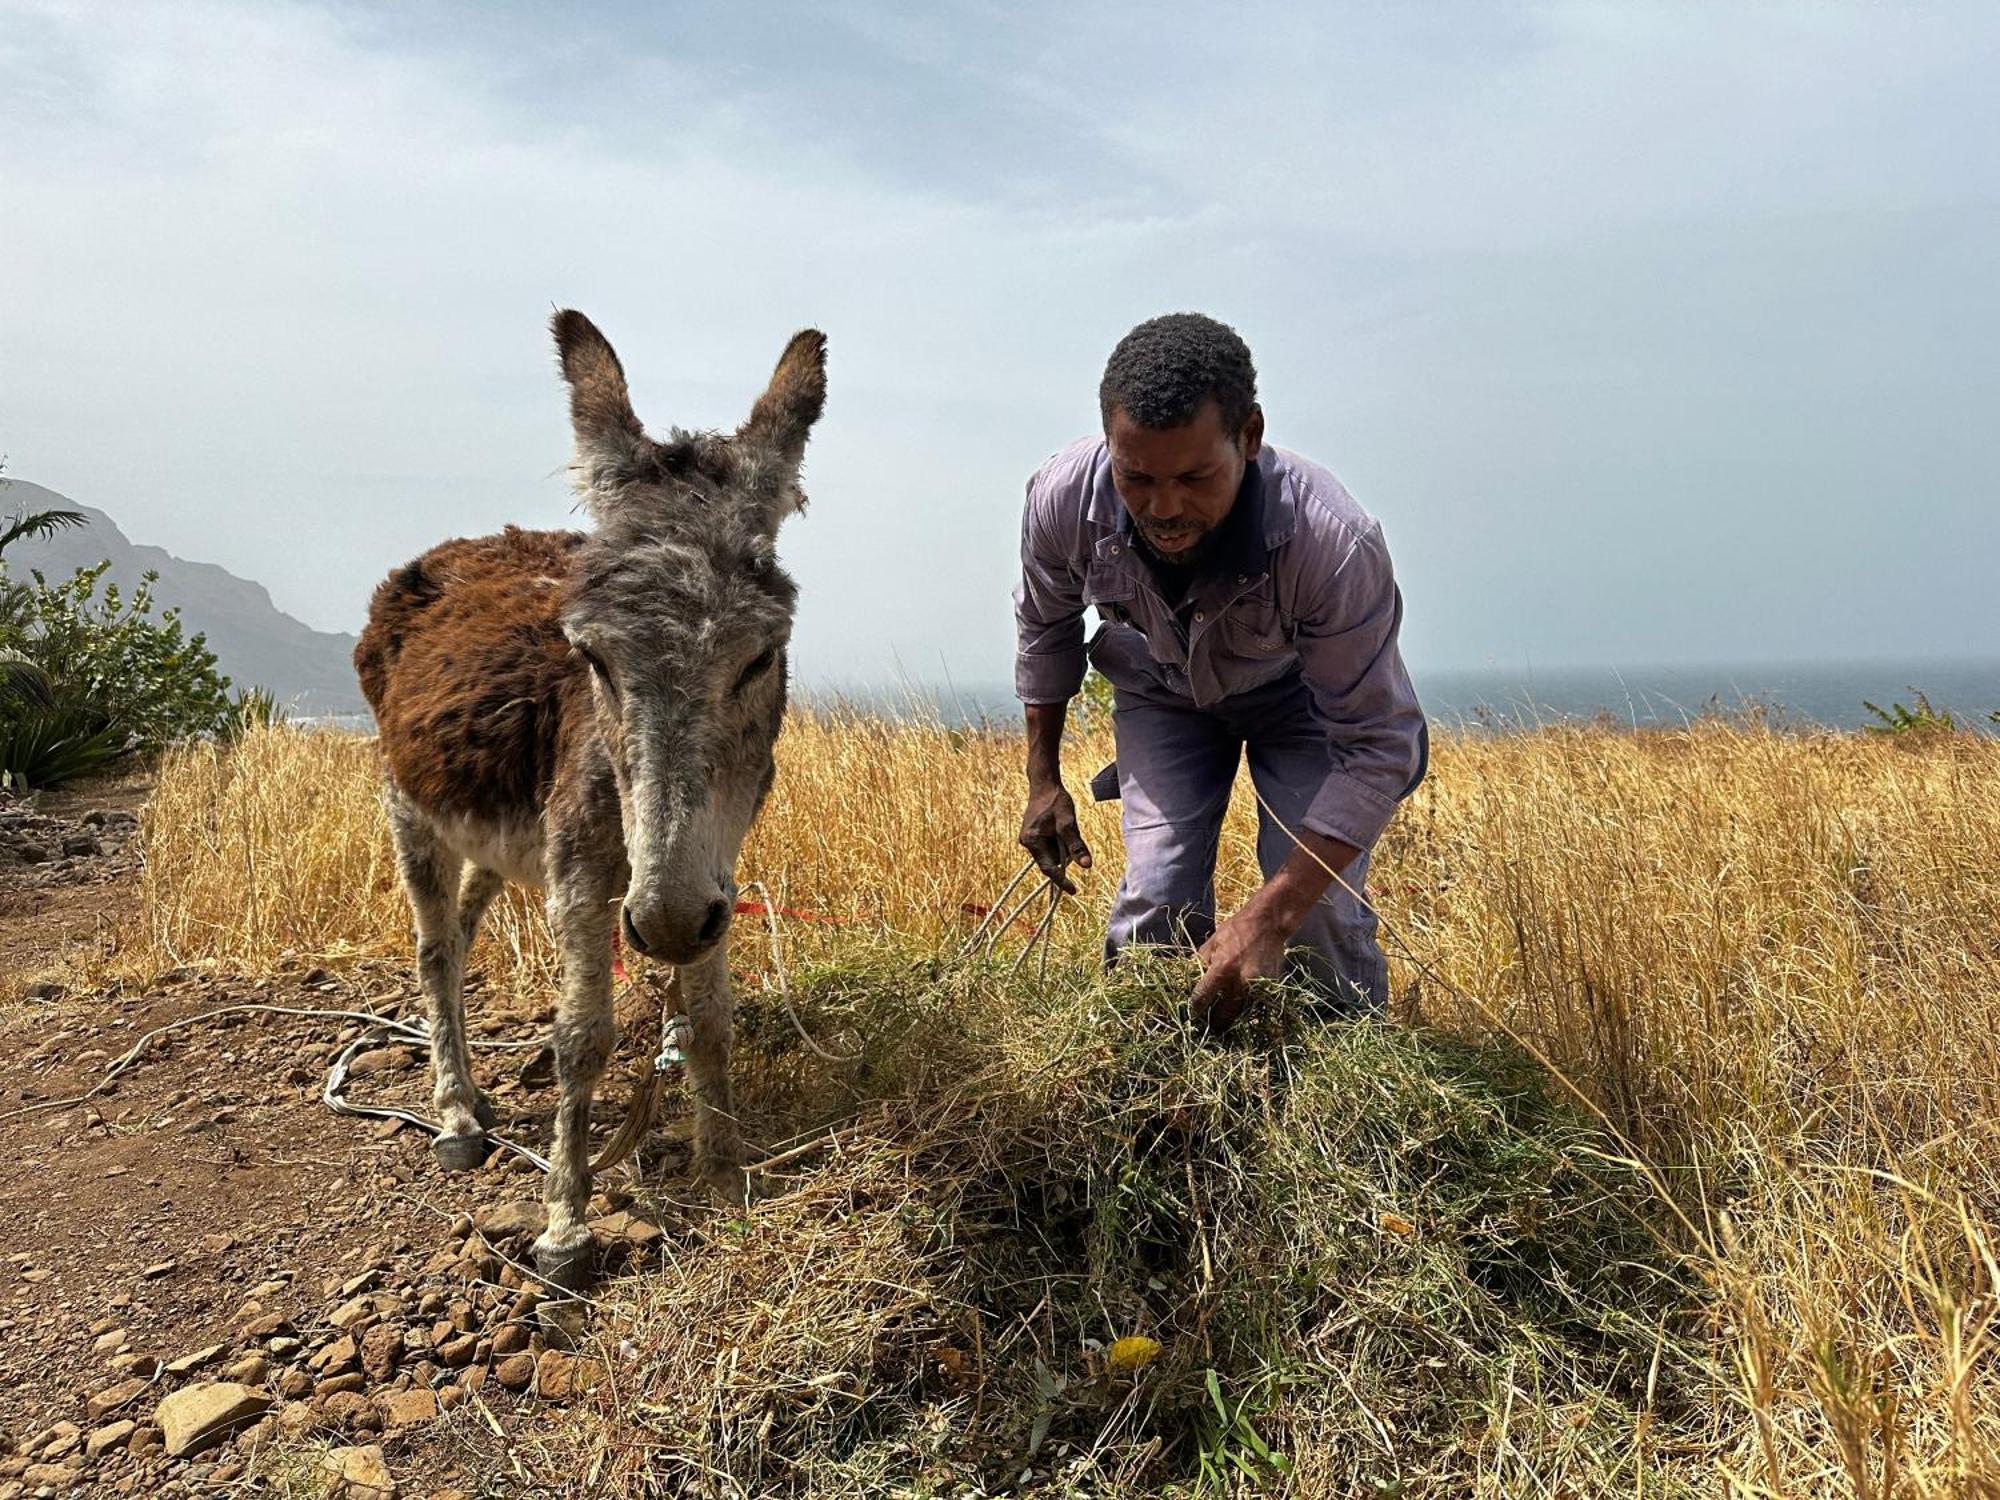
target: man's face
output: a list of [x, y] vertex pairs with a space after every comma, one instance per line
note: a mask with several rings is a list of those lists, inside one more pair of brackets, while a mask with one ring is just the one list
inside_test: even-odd
[[1247, 465], [1257, 460], [1263, 428], [1262, 412], [1254, 407], [1240, 434], [1225, 431], [1216, 402], [1205, 401], [1192, 421], [1178, 428], [1158, 429], [1138, 425], [1122, 408], [1115, 410], [1107, 429], [1114, 486], [1146, 545], [1165, 559], [1191, 559], [1199, 555], [1201, 544], [1230, 513]]

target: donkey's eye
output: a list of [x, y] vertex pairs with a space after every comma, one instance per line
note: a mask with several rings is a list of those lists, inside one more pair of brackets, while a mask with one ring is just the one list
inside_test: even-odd
[[776, 659], [776, 648], [771, 648], [764, 651], [749, 664], [738, 677], [734, 691], [740, 692], [770, 669]]

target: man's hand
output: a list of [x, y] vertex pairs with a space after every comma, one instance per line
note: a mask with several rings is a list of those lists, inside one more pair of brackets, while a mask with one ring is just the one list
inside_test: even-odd
[[1081, 835], [1072, 798], [1060, 780], [1050, 784], [1032, 783], [1019, 841], [1029, 851], [1039, 869], [1065, 892], [1075, 895], [1077, 888], [1065, 871], [1072, 862], [1085, 871], [1091, 867], [1093, 857]]
[[1249, 999], [1253, 980], [1281, 978], [1289, 930], [1265, 905], [1254, 900], [1221, 925], [1197, 953], [1205, 971], [1195, 986], [1190, 1001], [1191, 1016], [1197, 1025], [1218, 1036], [1229, 1029]]

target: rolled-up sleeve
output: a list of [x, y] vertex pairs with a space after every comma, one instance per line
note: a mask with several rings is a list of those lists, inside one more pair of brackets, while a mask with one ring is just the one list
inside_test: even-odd
[[1029, 481], [1024, 509], [1021, 548], [1022, 577], [1014, 596], [1017, 631], [1015, 682], [1016, 694], [1024, 704], [1066, 703], [1080, 691], [1086, 671], [1082, 566], [1077, 554], [1081, 521], [1080, 506], [1047, 466]]
[[1304, 820], [1306, 828], [1362, 849], [1371, 847], [1386, 827], [1399, 801], [1421, 781], [1427, 762], [1427, 725], [1398, 650], [1403, 604], [1379, 525], [1371, 525], [1343, 555], [1304, 580], [1296, 641], [1302, 674], [1333, 744], [1335, 766], [1311, 802]]

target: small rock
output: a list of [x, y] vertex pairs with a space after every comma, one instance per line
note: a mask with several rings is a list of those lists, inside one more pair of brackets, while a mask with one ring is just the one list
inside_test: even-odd
[[343, 1330], [356, 1331], [358, 1326], [382, 1318], [393, 1316], [401, 1311], [401, 1302], [395, 1295], [385, 1292], [377, 1292], [355, 1297], [342, 1304], [328, 1315], [328, 1321]]
[[336, 1487], [335, 1493], [344, 1500], [395, 1500], [397, 1487], [387, 1467], [382, 1448], [378, 1445], [334, 1449], [322, 1459], [322, 1470], [330, 1475]]
[[401, 1328], [393, 1324], [379, 1324], [368, 1331], [361, 1344], [360, 1357], [363, 1369], [370, 1377], [378, 1382], [386, 1381], [393, 1373], [403, 1351], [404, 1340]]
[[352, 1367], [358, 1361], [359, 1351], [354, 1338], [344, 1335], [318, 1351], [308, 1362], [312, 1369], [323, 1374], [339, 1373]]
[[276, 1415], [278, 1431], [283, 1436], [294, 1439], [300, 1439], [312, 1432], [321, 1422], [321, 1413], [312, 1406], [304, 1402], [293, 1402], [279, 1408]]
[[217, 1359], [226, 1351], [228, 1346], [224, 1344], [215, 1344], [183, 1355], [166, 1363], [164, 1368], [169, 1375], [184, 1375]]
[[278, 1386], [279, 1395], [289, 1401], [295, 1401], [311, 1395], [314, 1389], [314, 1380], [305, 1371], [295, 1368], [286, 1371], [279, 1381]]
[[177, 1266], [177, 1260], [169, 1259], [146, 1267], [141, 1273], [143, 1278], [151, 1280], [160, 1278], [172, 1272]]
[[31, 1465], [23, 1472], [22, 1482], [38, 1493], [65, 1491], [75, 1486], [82, 1478], [81, 1472], [62, 1465], [38, 1464]]
[[260, 1355], [252, 1354], [230, 1366], [227, 1372], [229, 1378], [240, 1383], [253, 1386], [263, 1384], [269, 1376], [269, 1362]]
[[25, 1450], [29, 1456], [52, 1462], [59, 1460], [76, 1450], [83, 1438], [82, 1429], [75, 1423], [66, 1420], [57, 1422], [29, 1442]]
[[127, 1451], [135, 1457], [140, 1457], [156, 1448], [163, 1446], [163, 1433], [158, 1426], [142, 1424], [133, 1432], [127, 1445]]
[[506, 1202], [480, 1211], [475, 1217], [475, 1227], [492, 1240], [539, 1235], [546, 1226], [546, 1209], [542, 1203], [524, 1199]]
[[358, 1392], [365, 1388], [366, 1378], [360, 1371], [349, 1371], [343, 1374], [327, 1377], [316, 1386], [316, 1395], [329, 1397], [348, 1392]]
[[148, 1388], [148, 1382], [142, 1379], [132, 1378], [90, 1396], [86, 1399], [85, 1406], [86, 1420], [95, 1423], [134, 1400]]
[[91, 1433], [86, 1441], [85, 1450], [92, 1459], [101, 1456], [104, 1452], [124, 1446], [137, 1429], [137, 1423], [129, 1419], [123, 1419], [99, 1428]]
[[524, 1351], [529, 1347], [531, 1336], [530, 1330], [522, 1324], [511, 1322], [502, 1326], [495, 1334], [492, 1343], [492, 1353], [497, 1356], [506, 1356]]
[[536, 1390], [541, 1399], [552, 1402], [565, 1401], [591, 1390], [603, 1376], [603, 1367], [595, 1360], [549, 1351], [541, 1356], [536, 1372]]
[[391, 1430], [418, 1425], [436, 1418], [439, 1409], [437, 1396], [427, 1388], [419, 1386], [405, 1391], [393, 1393], [382, 1398], [379, 1403], [387, 1426]]
[[232, 1382], [209, 1382], [185, 1387], [168, 1395], [161, 1402], [156, 1413], [169, 1457], [184, 1457], [209, 1446], [262, 1416], [274, 1404], [269, 1394]]
[[505, 1389], [512, 1391], [524, 1391], [534, 1382], [536, 1363], [534, 1354], [520, 1353], [506, 1358], [493, 1366], [493, 1378]]
[[283, 1314], [275, 1312], [256, 1316], [242, 1327], [245, 1338], [263, 1339], [292, 1331], [291, 1321]]
[[107, 1356], [118, 1352], [126, 1345], [127, 1335], [122, 1328], [115, 1328], [98, 1335], [93, 1343], [93, 1354]]
[[439, 1343], [434, 1351], [439, 1363], [450, 1369], [461, 1369], [471, 1363], [477, 1348], [478, 1340], [471, 1334], [461, 1334]]
[[646, 1249], [663, 1238], [663, 1232], [658, 1226], [627, 1211], [619, 1211], [591, 1221], [589, 1226], [599, 1238], [608, 1242], [621, 1241], [634, 1249]]
[[380, 1427], [380, 1418], [372, 1402], [357, 1391], [337, 1391], [316, 1396], [312, 1405], [318, 1411], [318, 1424], [332, 1430], [371, 1430]]
[[282, 1360], [290, 1359], [303, 1348], [303, 1341], [294, 1336], [282, 1335], [268, 1339], [266, 1346], [272, 1357]]

